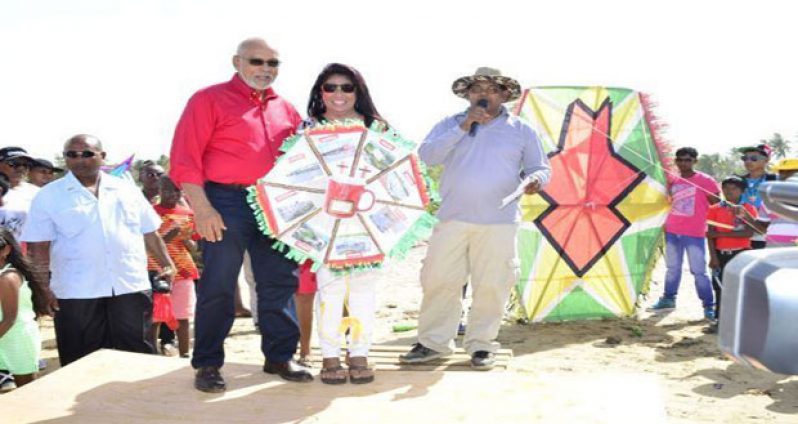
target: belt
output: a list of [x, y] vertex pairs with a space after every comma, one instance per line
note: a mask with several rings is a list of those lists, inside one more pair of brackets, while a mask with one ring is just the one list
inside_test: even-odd
[[740, 252], [746, 249], [738, 249], [734, 250], [724, 249], [719, 249], [716, 251], [720, 254], [725, 255], [732, 255]]
[[211, 181], [207, 181], [205, 184], [206, 187], [211, 187], [224, 190], [233, 191], [246, 191], [250, 185], [244, 184], [228, 184], [215, 182]]

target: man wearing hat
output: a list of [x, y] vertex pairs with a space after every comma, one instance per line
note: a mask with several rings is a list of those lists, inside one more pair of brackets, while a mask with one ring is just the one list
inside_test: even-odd
[[53, 163], [48, 160], [40, 158], [36, 158], [31, 161], [31, 167], [28, 173], [28, 182], [38, 187], [42, 187], [47, 184], [53, 181], [55, 177], [55, 173], [64, 173], [63, 169], [54, 166]]
[[474, 75], [457, 79], [451, 88], [456, 95], [467, 100], [470, 106], [467, 110], [446, 118], [436, 125], [419, 148], [419, 156], [427, 165], [445, 165], [441, 180], [442, 203], [437, 215], [440, 220], [431, 239], [420, 277], [424, 296], [420, 312], [418, 341], [410, 352], [399, 359], [406, 364], [427, 362], [452, 353], [462, 310], [451, 305], [460, 305], [463, 283], [470, 278], [473, 296], [468, 325], [464, 337], [464, 348], [470, 356], [473, 369], [486, 370], [492, 368], [498, 344], [496, 340], [510, 289], [517, 280], [519, 268], [515, 245], [518, 217], [517, 198], [503, 206], [503, 200], [522, 186], [528, 195], [539, 191], [548, 182], [551, 172], [547, 157], [534, 130], [518, 117], [510, 114], [503, 104], [519, 97], [522, 91], [518, 82], [491, 68], [478, 68]]
[[[771, 156], [772, 150], [766, 143], [753, 146], [746, 146], [737, 150], [742, 154], [741, 159], [747, 172], [743, 177], [748, 187], [743, 194], [742, 203], [752, 205], [757, 211], [760, 219], [765, 219], [768, 215], [758, 191], [759, 186], [764, 182], [777, 180], [777, 175], [767, 172], [767, 166]], [[766, 247], [766, 237], [764, 233], [757, 232], [751, 237], [753, 249], [760, 249]]]
[[5, 147], [0, 149], [0, 172], [7, 176], [11, 188], [3, 199], [3, 205], [0, 209], [0, 225], [9, 229], [15, 237], [19, 238], [29, 210], [31, 202], [39, 188], [25, 181], [25, 176], [29, 169], [33, 160], [24, 149], [17, 147]]

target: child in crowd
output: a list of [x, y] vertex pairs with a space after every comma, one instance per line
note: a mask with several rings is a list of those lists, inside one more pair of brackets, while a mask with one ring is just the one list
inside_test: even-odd
[[[177, 331], [179, 353], [181, 357], [189, 357], [189, 319], [193, 318], [196, 299], [195, 295], [194, 280], [199, 278], [199, 273], [191, 254], [196, 247], [197, 234], [194, 228], [193, 211], [181, 201], [182, 193], [166, 175], [161, 175], [160, 180], [160, 202], [154, 206], [155, 211], [161, 216], [163, 223], [158, 231], [165, 243], [169, 254], [177, 268], [177, 275], [172, 283], [171, 296], [174, 315], [179, 324]], [[156, 262], [150, 256], [149, 261], [149, 271], [157, 271], [158, 267]]]
[[34, 281], [29, 265], [21, 251], [20, 247], [10, 230], [0, 226], [0, 369], [9, 371], [13, 376], [13, 381], [7, 377], [0, 381], [0, 387], [7, 391], [32, 381], [39, 369], [38, 362], [41, 346], [41, 340], [33, 306], [33, 297], [37, 295], [29, 286], [28, 281]]
[[709, 226], [707, 233], [710, 260], [709, 265], [713, 272], [712, 284], [715, 296], [715, 311], [716, 319], [719, 319], [723, 271], [727, 263], [738, 254], [743, 251], [751, 249], [751, 240], [755, 219], [750, 219], [741, 218], [737, 208], [743, 207], [752, 218], [758, 216], [755, 208], [749, 203], [745, 203], [740, 206], [743, 194], [747, 188], [747, 183], [742, 177], [732, 176], [723, 180], [721, 186], [725, 200], [710, 207], [707, 213], [707, 222]]

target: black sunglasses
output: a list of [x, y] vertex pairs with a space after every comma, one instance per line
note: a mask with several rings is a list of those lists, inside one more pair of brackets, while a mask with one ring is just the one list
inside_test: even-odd
[[276, 68], [280, 66], [281, 62], [277, 59], [267, 59], [269, 60], [258, 58], [248, 58], [247, 60], [250, 65], [255, 66], [262, 66], [265, 64], [272, 68]]
[[97, 155], [97, 152], [91, 151], [89, 150], [79, 151], [69, 150], [71, 151], [66, 151], [64, 152], [64, 156], [71, 159], [82, 158], [91, 158]]
[[744, 155], [740, 157], [741, 160], [745, 162], [751, 161], [752, 162], [756, 162], [762, 160], [763, 160], [767, 157], [761, 155], [755, 154], [751, 154], [753, 155]]
[[326, 93], [334, 93], [339, 87], [343, 93], [352, 93], [356, 90], [354, 84], [349, 83], [341, 84], [324, 83], [321, 88]]

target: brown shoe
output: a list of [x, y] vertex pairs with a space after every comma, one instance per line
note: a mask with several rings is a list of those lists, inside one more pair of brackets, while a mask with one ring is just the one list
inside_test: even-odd
[[313, 380], [313, 376], [308, 369], [298, 364], [293, 359], [286, 362], [274, 362], [266, 361], [263, 367], [263, 372], [271, 374], [276, 374], [285, 380], [295, 382], [309, 382]]

